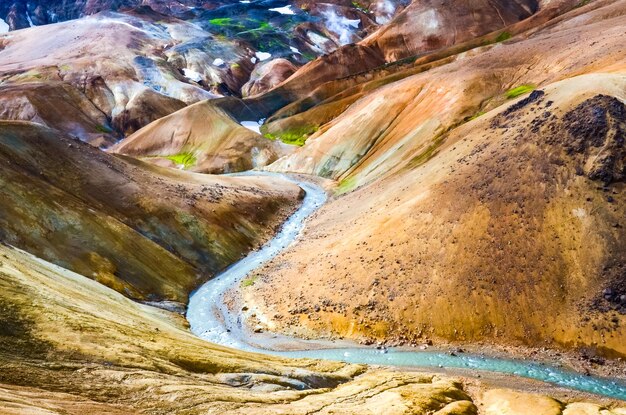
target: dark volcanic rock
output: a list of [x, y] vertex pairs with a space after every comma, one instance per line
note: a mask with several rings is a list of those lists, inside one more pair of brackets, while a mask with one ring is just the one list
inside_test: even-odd
[[532, 104], [536, 104], [540, 102], [543, 98], [545, 94], [543, 90], [535, 90], [527, 97], [521, 100], [510, 106], [504, 111], [492, 120], [491, 124], [491, 128], [507, 128], [510, 126], [510, 122], [516, 119], [519, 111], [527, 107]]
[[626, 136], [626, 107], [622, 102], [614, 97], [603, 95], [598, 95], [585, 101], [564, 116], [565, 127], [569, 133], [569, 141], [565, 143], [567, 152], [585, 154], [587, 160], [593, 160], [591, 166], [587, 168], [587, 174], [590, 179], [602, 181], [606, 184], [617, 181], [623, 181], [625, 177], [626, 152], [624, 148], [624, 143]]

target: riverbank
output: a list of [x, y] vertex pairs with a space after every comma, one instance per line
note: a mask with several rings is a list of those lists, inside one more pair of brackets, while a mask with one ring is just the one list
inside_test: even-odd
[[246, 314], [255, 315], [247, 305], [237, 310], [238, 303], [232, 301], [232, 295], [226, 303], [223, 296], [234, 287], [255, 283], [245, 280], [248, 274], [279, 253], [298, 237], [306, 220], [326, 201], [326, 192], [320, 187], [304, 181], [296, 181], [306, 192], [302, 205], [286, 223], [278, 235], [262, 248], [248, 256], [202, 287], [191, 296], [187, 316], [193, 333], [206, 340], [227, 346], [257, 352], [276, 354], [284, 357], [315, 358], [379, 365], [439, 368], [450, 367], [463, 370], [488, 371], [498, 372], [540, 380], [585, 392], [590, 392], [626, 401], [626, 384], [616, 380], [596, 377], [588, 373], [574, 373], [571, 368], [560, 368], [553, 364], [544, 364], [539, 358], [526, 362], [522, 359], [511, 359], [511, 356], [493, 356], [482, 349], [474, 354], [463, 351], [441, 352], [409, 351], [400, 349], [346, 348], [350, 342], [336, 343], [315, 340], [311, 341], [270, 333], [263, 333], [262, 329], [246, 327]]

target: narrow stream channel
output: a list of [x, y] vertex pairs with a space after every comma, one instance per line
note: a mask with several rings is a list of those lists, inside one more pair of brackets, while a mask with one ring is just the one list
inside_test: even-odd
[[[441, 352], [411, 351], [392, 349], [384, 351], [362, 347], [339, 347], [329, 342], [304, 340], [278, 335], [258, 335], [250, 333], [242, 322], [240, 314], [230, 312], [224, 303], [224, 295], [230, 288], [235, 286], [252, 271], [277, 255], [297, 238], [307, 218], [326, 202], [326, 193], [322, 188], [309, 182], [294, 180], [283, 175], [279, 176], [298, 185], [307, 193], [301, 206], [284, 224], [280, 232], [261, 249], [250, 254], [201, 287], [191, 295], [186, 316], [193, 333], [199, 337], [208, 341], [237, 349], [286, 357], [334, 360], [363, 364], [431, 368], [456, 368], [510, 374], [546, 382], [563, 387], [619, 399], [626, 400], [626, 382], [605, 378], [589, 376], [538, 362], [484, 357], [465, 353], [456, 355]], [[269, 173], [258, 173], [258, 175], [276, 175]]]

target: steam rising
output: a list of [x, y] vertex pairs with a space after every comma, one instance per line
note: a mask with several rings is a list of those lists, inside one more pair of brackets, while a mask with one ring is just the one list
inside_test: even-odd
[[390, 21], [394, 14], [396, 10], [396, 5], [389, 0], [381, 0], [377, 2], [375, 11], [376, 17], [375, 19], [378, 24], [386, 24]]
[[335, 11], [329, 10], [322, 12], [322, 14], [325, 19], [327, 28], [338, 36], [340, 44], [344, 45], [352, 42], [355, 36], [353, 32], [354, 30], [359, 28], [360, 23], [361, 23], [359, 19], [352, 20], [347, 18], [348, 17], [338, 15]]

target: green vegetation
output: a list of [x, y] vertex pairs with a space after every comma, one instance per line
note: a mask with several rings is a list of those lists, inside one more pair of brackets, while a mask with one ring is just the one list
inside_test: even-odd
[[467, 122], [474, 120], [480, 117], [486, 113], [486, 112], [481, 110], [473, 115], [468, 117], [466, 117], [464, 121]]
[[248, 37], [257, 38], [261, 35], [272, 32], [274, 28], [268, 22], [255, 19], [246, 18], [244, 19], [236, 19], [228, 17], [223, 18], [216, 18], [209, 20], [210, 24], [221, 29], [220, 32], [230, 33], [230, 36], [237, 35], [247, 35]]
[[164, 156], [164, 158], [169, 159], [177, 165], [182, 165], [186, 169], [196, 164], [197, 160], [194, 154], [185, 152], [174, 155]]
[[246, 288], [254, 285], [258, 278], [257, 276], [251, 276], [241, 281], [241, 284], [240, 284], [242, 288]]
[[591, 3], [592, 0], [582, 0], [574, 7], [577, 8], [582, 7], [590, 3]]
[[362, 5], [357, 1], [352, 1], [352, 6], [358, 10], [364, 13], [369, 13], [369, 11], [366, 7]]
[[103, 133], [107, 134], [112, 132], [113, 130], [107, 126], [103, 125], [96, 125], [95, 128], [97, 132]]
[[339, 182], [335, 193], [338, 195], [346, 193], [351, 191], [355, 189], [356, 187], [356, 178], [354, 177], [347, 177]]
[[233, 23], [233, 19], [231, 18], [216, 18], [209, 20], [209, 23], [213, 25], [220, 26], [225, 26], [232, 25]]
[[248, 30], [238, 33], [238, 35], [248, 35], [254, 38], [258, 38], [260, 35], [271, 32], [274, 28], [267, 22], [254, 19], [245, 19], [240, 26], [242, 28], [248, 28]]
[[313, 53], [307, 52], [302, 52], [301, 56], [306, 60], [308, 61], [312, 61], [316, 59], [316, 57]]
[[271, 140], [279, 140], [286, 144], [299, 146], [303, 146], [310, 135], [318, 131], [319, 127], [315, 126], [307, 125], [309, 126], [303, 126], [280, 132], [275, 134], [267, 133], [264, 134], [265, 137]]
[[17, 75], [21, 78], [25, 78], [27, 79], [31, 78], [38, 79], [42, 79], [43, 77], [44, 76], [40, 73], [34, 70], [30, 70], [30, 71]]
[[257, 49], [261, 51], [270, 51], [273, 49], [283, 49], [288, 47], [288, 45], [281, 41], [276, 38], [267, 37], [260, 39], [257, 43], [258, 47]]
[[505, 94], [506, 98], [510, 99], [518, 97], [527, 93], [531, 92], [536, 89], [536, 86], [531, 84], [524, 84], [509, 90], [505, 92]]
[[437, 154], [438, 148], [443, 144], [444, 140], [444, 136], [449, 130], [445, 131], [445, 132], [438, 135], [433, 139], [431, 144], [423, 151], [415, 157], [409, 162], [409, 168], [414, 168], [419, 166], [425, 163]]
[[497, 43], [505, 41], [511, 38], [512, 36], [510, 32], [504, 31], [497, 36], [495, 40]]
[[508, 31], [504, 31], [494, 38], [492, 35], [488, 35], [487, 37], [483, 38], [482, 42], [479, 44], [482, 46], [487, 46], [502, 42], [503, 42], [510, 39], [513, 35], [509, 32]]

